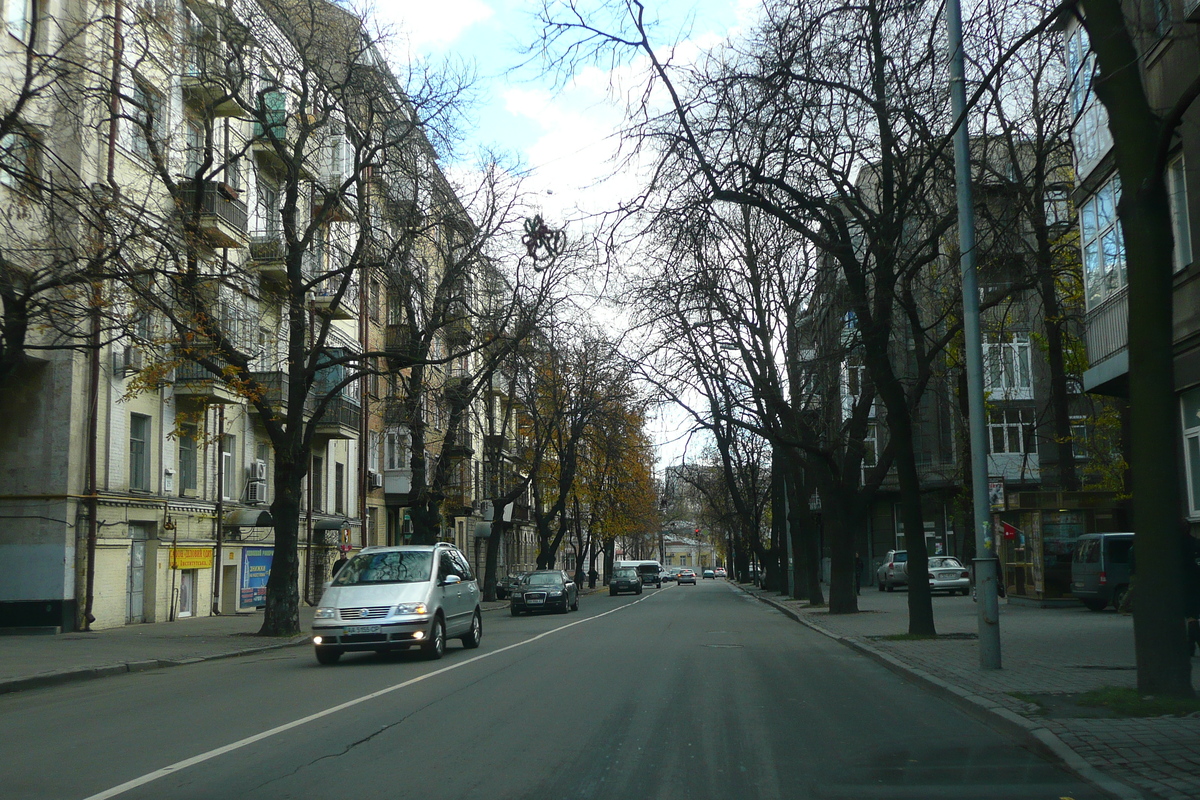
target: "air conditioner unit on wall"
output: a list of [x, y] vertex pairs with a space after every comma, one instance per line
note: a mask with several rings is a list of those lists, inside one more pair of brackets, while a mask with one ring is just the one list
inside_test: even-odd
[[265, 481], [267, 478], [267, 462], [257, 458], [250, 467], [250, 481]]
[[247, 488], [247, 502], [253, 504], [264, 503], [267, 499], [267, 485], [265, 481], [254, 480], [249, 482]]
[[368, 470], [368, 488], [372, 490], [382, 488], [383, 486], [383, 477], [381, 473], [375, 470]]

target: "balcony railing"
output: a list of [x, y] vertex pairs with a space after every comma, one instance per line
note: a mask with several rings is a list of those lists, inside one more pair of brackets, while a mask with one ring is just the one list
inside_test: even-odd
[[202, 398], [211, 403], [236, 403], [240, 398], [222, 377], [216, 375], [200, 364], [190, 361], [186, 361], [175, 367], [174, 392], [177, 397], [189, 397]]
[[[358, 434], [362, 417], [362, 410], [359, 403], [346, 397], [337, 396], [330, 399], [321, 418], [317, 424], [317, 433], [334, 438], [355, 438]], [[314, 397], [310, 402], [310, 411], [315, 412], [318, 402]]]
[[[280, 411], [286, 410], [288, 401], [288, 390], [289, 382], [287, 373], [280, 371], [272, 371], [270, 372], [257, 372], [251, 373], [251, 377], [262, 387], [262, 398], [268, 405], [272, 405]], [[254, 411], [254, 406], [251, 406], [251, 411]]]
[[262, 277], [281, 282], [287, 280], [286, 248], [281, 231], [270, 231], [256, 233], [252, 235], [250, 243], [251, 262]]
[[188, 214], [199, 209], [199, 230], [207, 239], [210, 246], [235, 248], [245, 246], [247, 229], [247, 207], [237, 196], [236, 191], [225, 185], [212, 181], [190, 181], [180, 185], [179, 198], [183, 213]]
[[1122, 287], [1089, 311], [1085, 317], [1085, 338], [1089, 363], [1093, 366], [1127, 349], [1128, 343], [1128, 287]]

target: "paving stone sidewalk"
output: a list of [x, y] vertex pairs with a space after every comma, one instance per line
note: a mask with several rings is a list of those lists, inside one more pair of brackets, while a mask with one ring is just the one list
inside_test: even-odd
[[[859, 598], [860, 614], [838, 615], [745, 584], [739, 588], [814, 629], [839, 640], [973, 708], [987, 711], [995, 721], [1033, 737], [1065, 761], [1072, 769], [1118, 798], [1200, 799], [1200, 718], [1074, 718], [1044, 713], [1040, 705], [1020, 699], [1029, 695], [1074, 694], [1108, 686], [1135, 687], [1136, 679], [1132, 619], [1111, 611], [1096, 613], [1074, 605], [1045, 609], [1001, 601], [1000, 629], [1002, 670], [984, 670], [979, 667], [976, 609], [971, 597], [934, 597], [938, 640], [908, 640], [889, 638], [907, 632], [907, 593], [882, 593], [865, 586]], [[1193, 678], [1200, 685], [1200, 660], [1194, 660]]]

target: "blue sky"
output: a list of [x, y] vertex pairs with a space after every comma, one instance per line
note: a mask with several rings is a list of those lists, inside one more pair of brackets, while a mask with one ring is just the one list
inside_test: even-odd
[[[521, 46], [537, 41], [538, 29], [533, 14], [541, 4], [533, 0], [377, 0], [377, 17], [407, 39], [410, 52], [435, 58], [452, 54], [473, 61], [483, 83], [471, 138], [461, 150], [468, 155], [485, 146], [518, 155], [527, 170], [527, 189], [540, 195], [547, 219], [568, 220], [614, 207], [622, 199], [636, 194], [639, 182], [636, 172], [613, 175], [612, 159], [625, 105], [620, 90], [635, 91], [643, 85], [629, 66], [610, 73], [594, 67], [582, 69], [563, 87], [556, 90], [552, 80], [539, 75], [538, 65], [510, 74], [522, 61]], [[674, 43], [676, 59], [710, 48], [734, 34], [756, 14], [761, 0], [645, 0], [647, 17], [660, 20], [656, 33], [663, 49]], [[658, 443], [660, 467], [682, 460], [690, 424], [681, 411], [664, 409], [651, 423], [651, 434]], [[687, 452], [694, 458], [700, 445], [693, 440]]]
[[[622, 180], [606, 180], [611, 170], [610, 159], [616, 144], [614, 135], [621, 123], [622, 100], [611, 89], [630, 73], [611, 74], [595, 68], [582, 69], [563, 89], [555, 90], [550, 79], [539, 76], [537, 65], [511, 73], [522, 61], [521, 46], [537, 41], [538, 29], [534, 13], [540, 4], [534, 0], [377, 0], [376, 14], [384, 23], [393, 22], [414, 53], [430, 56], [454, 55], [474, 61], [482, 82], [481, 103], [473, 115], [477, 122], [463, 151], [468, 154], [485, 145], [518, 155], [527, 168], [534, 191], [552, 191], [564, 209], [575, 204], [586, 206], [620, 196], [631, 188]], [[672, 40], [685, 41], [684, 47], [704, 47], [720, 41], [758, 5], [751, 0], [696, 0], [692, 2], [646, 0], [647, 17], [660, 19], [659, 35], [664, 46]]]

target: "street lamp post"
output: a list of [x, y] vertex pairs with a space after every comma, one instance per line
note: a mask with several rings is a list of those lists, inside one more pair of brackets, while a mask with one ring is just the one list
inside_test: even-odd
[[948, 0], [946, 10], [950, 59], [950, 87], [952, 118], [957, 126], [954, 135], [955, 174], [962, 277], [963, 325], [968, 397], [968, 424], [970, 437], [972, 493], [976, 549], [974, 563], [976, 585], [980, 666], [984, 669], [1001, 669], [997, 581], [997, 564], [990, 534], [986, 429], [984, 419], [982, 352], [976, 261], [976, 248], [965, 86], [965, 61], [962, 40], [961, 6], [959, 0]]

